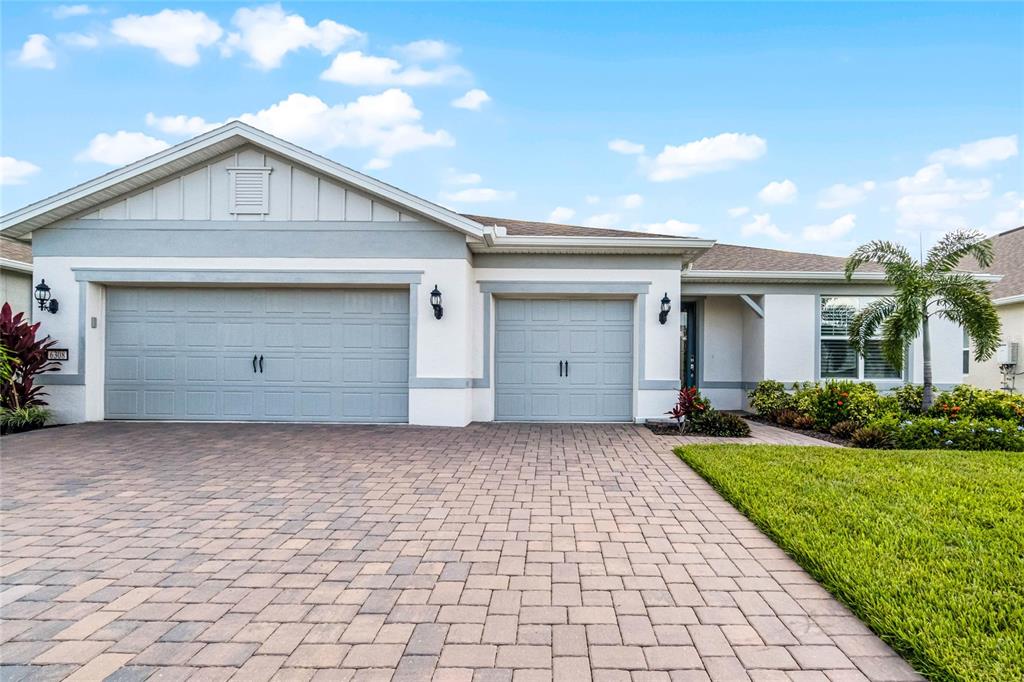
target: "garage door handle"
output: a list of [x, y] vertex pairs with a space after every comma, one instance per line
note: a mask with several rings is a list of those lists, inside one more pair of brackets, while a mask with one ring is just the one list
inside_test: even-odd
[[563, 361], [560, 361], [559, 364], [559, 376], [562, 377], [563, 375]]
[[260, 373], [263, 373], [263, 355], [259, 355], [259, 369]]
[[568, 377], [569, 375], [569, 365], [568, 361], [565, 361], [565, 376]]
[[258, 355], [254, 354], [252, 362], [253, 366], [253, 372], [256, 373], [257, 371], [257, 356]]

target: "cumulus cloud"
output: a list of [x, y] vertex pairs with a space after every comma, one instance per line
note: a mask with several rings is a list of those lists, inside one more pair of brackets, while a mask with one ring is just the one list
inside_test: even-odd
[[395, 48], [395, 52], [409, 61], [415, 62], [440, 61], [453, 58], [458, 52], [457, 48], [441, 40], [428, 40], [415, 41]]
[[729, 208], [727, 212], [730, 217], [734, 218], [741, 217], [749, 213], [750, 209], [746, 206], [739, 206], [737, 207]]
[[334, 52], [344, 45], [360, 40], [364, 37], [360, 31], [326, 18], [312, 27], [299, 14], [286, 14], [279, 3], [259, 7], [238, 9], [232, 17], [232, 24], [238, 30], [229, 34], [223, 46], [223, 52], [230, 55], [235, 50], [240, 50], [249, 56], [254, 66], [264, 70], [278, 68], [288, 53], [307, 48], [315, 49], [325, 56]]
[[932, 163], [920, 169], [913, 175], [899, 178], [895, 184], [901, 195], [896, 202], [899, 224], [904, 227], [940, 230], [961, 226], [967, 222], [960, 211], [969, 204], [986, 199], [991, 195], [992, 181], [987, 178], [962, 179], [949, 177], [942, 163]]
[[17, 63], [28, 68], [38, 68], [50, 70], [56, 68], [56, 59], [53, 49], [53, 44], [49, 37], [43, 34], [31, 34], [18, 52]]
[[454, 171], [450, 171], [446, 180], [449, 184], [458, 185], [472, 185], [482, 183], [482, 176], [477, 173], [459, 173]]
[[969, 143], [963, 144], [956, 148], [943, 149], [930, 154], [929, 162], [969, 168], [983, 168], [995, 162], [1003, 161], [1018, 156], [1018, 135], [1013, 135], [983, 139]]
[[154, 49], [168, 62], [181, 66], [195, 66], [200, 60], [199, 49], [215, 44], [224, 33], [219, 24], [200, 11], [165, 9], [155, 14], [143, 16], [132, 14], [115, 19], [111, 25], [111, 33], [128, 44]]
[[462, 67], [454, 65], [444, 65], [429, 69], [416, 65], [404, 67], [399, 61], [391, 58], [365, 55], [359, 50], [336, 55], [330, 66], [321, 75], [321, 79], [356, 86], [382, 86], [395, 85], [412, 87], [418, 86], [441, 85], [463, 77], [467, 73]]
[[514, 191], [499, 190], [491, 188], [481, 188], [469, 188], [453, 192], [448, 192], [442, 193], [442, 198], [447, 201], [455, 203], [484, 203], [500, 201], [507, 201], [515, 199], [516, 195]]
[[630, 155], [635, 155], [642, 154], [645, 150], [645, 146], [639, 143], [635, 143], [625, 139], [618, 138], [611, 140], [608, 144], [608, 149], [621, 154]]
[[566, 207], [560, 206], [552, 210], [548, 217], [548, 222], [559, 223], [564, 223], [570, 220], [575, 216], [576, 212], [574, 209]]
[[166, 142], [149, 136], [139, 132], [130, 132], [121, 130], [113, 134], [101, 133], [95, 136], [90, 142], [87, 148], [76, 156], [76, 161], [91, 161], [116, 166], [124, 165], [161, 151], [171, 146]]
[[626, 209], [633, 209], [641, 207], [644, 203], [644, 198], [641, 194], [633, 193], [620, 197], [621, 206]]
[[392, 159], [382, 158], [372, 158], [365, 166], [366, 169], [371, 170], [382, 170], [391, 167], [392, 163]]
[[802, 235], [805, 240], [822, 242], [833, 241], [837, 240], [846, 235], [854, 229], [856, 224], [856, 218], [855, 214], [846, 214], [829, 223], [822, 225], [809, 225], [803, 228]]
[[51, 15], [56, 19], [64, 19], [79, 16], [90, 15], [93, 11], [89, 5], [83, 4], [76, 4], [74, 5], [59, 5], [51, 10]]
[[8, 156], [0, 156], [0, 185], [17, 185], [24, 184], [29, 177], [39, 172], [40, 168], [34, 164], [27, 161], [21, 160]]
[[841, 208], [857, 204], [864, 200], [867, 194], [876, 189], [876, 183], [872, 181], [866, 181], [858, 184], [851, 185], [840, 183], [832, 185], [821, 192], [817, 204], [818, 208], [827, 209]]
[[98, 36], [74, 32], [72, 33], [62, 33], [57, 36], [58, 41], [65, 45], [77, 48], [92, 49], [98, 47], [100, 42]]
[[[429, 147], [449, 147], [455, 144], [454, 138], [446, 130], [427, 131], [420, 122], [423, 113], [416, 108], [411, 96], [399, 89], [389, 89], [379, 94], [362, 96], [346, 104], [329, 105], [316, 96], [296, 93], [266, 108], [253, 113], [243, 113], [235, 118], [287, 140], [322, 151], [340, 147], [372, 149], [378, 159], [389, 159], [397, 154]], [[158, 129], [182, 135], [192, 134], [221, 125], [195, 116], [158, 116], [149, 114], [146, 121]]]
[[635, 225], [634, 224], [633, 229], [649, 233], [665, 235], [682, 236], [688, 236], [699, 232], [701, 228], [700, 224], [688, 223], [674, 219], [670, 219], [663, 222]]
[[746, 237], [765, 236], [777, 241], [783, 242], [791, 240], [791, 235], [781, 230], [772, 220], [770, 214], [755, 214], [750, 222], [741, 227], [741, 234]]
[[788, 179], [781, 181], [774, 181], [765, 186], [758, 194], [762, 202], [769, 204], [780, 204], [791, 203], [796, 200], [798, 193], [798, 189], [795, 183]]
[[755, 135], [736, 133], [724, 133], [713, 137], [706, 138], [676, 146], [668, 145], [652, 160], [646, 164], [647, 177], [654, 182], [670, 181], [728, 169], [740, 163], [756, 160], [765, 154], [767, 146], [765, 140]]
[[1000, 199], [999, 203], [1001, 207], [994, 216], [989, 229], [990, 233], [997, 233], [1024, 225], [1024, 197], [1018, 192], [1012, 191], [1004, 194]]
[[582, 224], [587, 227], [608, 228], [615, 227], [621, 224], [621, 215], [616, 213], [604, 213], [593, 215], [587, 218]]
[[483, 105], [492, 100], [487, 92], [481, 89], [471, 89], [461, 96], [451, 101], [451, 105], [456, 108], [478, 111]]

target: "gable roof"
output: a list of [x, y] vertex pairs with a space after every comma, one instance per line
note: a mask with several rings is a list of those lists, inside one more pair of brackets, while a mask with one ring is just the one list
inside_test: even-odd
[[[841, 257], [717, 243], [695, 262], [691, 269], [696, 271], [791, 272], [840, 273], [844, 271], [846, 259]], [[882, 267], [874, 263], [866, 263], [860, 270], [866, 272], [882, 272]]]
[[46, 225], [97, 206], [105, 202], [148, 185], [247, 144], [251, 143], [354, 187], [374, 197], [385, 200], [476, 238], [482, 238], [484, 230], [480, 224], [453, 211], [413, 195], [239, 121], [234, 121], [179, 144], [0, 217], [0, 229], [9, 236], [20, 237]]
[[10, 261], [27, 264], [32, 264], [32, 253], [31, 246], [25, 242], [0, 235], [0, 259]]
[[973, 258], [964, 259], [963, 267], [970, 270], [986, 272], [1002, 276], [1002, 280], [992, 286], [992, 294], [994, 299], [1024, 296], [1024, 225], [996, 235], [992, 238], [994, 250], [994, 260], [988, 268], [981, 268]]
[[679, 239], [695, 239], [690, 237], [683, 237], [617, 229], [588, 227], [564, 224], [521, 220], [478, 215], [462, 214], [466, 217], [485, 226], [495, 226], [505, 228], [508, 235], [515, 236], [541, 236], [570, 237], [579, 236], [602, 237], [642, 238], [661, 237]]

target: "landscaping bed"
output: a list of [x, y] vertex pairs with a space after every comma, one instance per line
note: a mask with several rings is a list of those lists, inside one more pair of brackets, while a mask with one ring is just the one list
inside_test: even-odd
[[728, 499], [869, 626], [922, 673], [934, 680], [1024, 680], [1024, 458], [1015, 453], [983, 451], [959, 452], [936, 450], [859, 450], [824, 447], [743, 445], [678, 446], [676, 453]]

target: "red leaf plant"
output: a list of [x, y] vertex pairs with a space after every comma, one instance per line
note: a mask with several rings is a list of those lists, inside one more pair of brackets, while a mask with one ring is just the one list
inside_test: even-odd
[[683, 431], [685, 422], [695, 415], [706, 412], [710, 407], [707, 399], [700, 395], [699, 391], [696, 387], [682, 388], [679, 392], [676, 405], [665, 414], [676, 420], [679, 430]]
[[59, 370], [59, 363], [48, 360], [46, 351], [57, 343], [48, 336], [37, 341], [36, 336], [40, 323], [32, 324], [24, 320], [24, 313], [14, 314], [9, 303], [4, 303], [0, 311], [0, 346], [6, 349], [13, 358], [10, 379], [0, 384], [0, 407], [12, 410], [34, 406], [43, 406], [47, 404], [41, 397], [44, 393], [42, 386], [35, 385], [35, 379], [39, 374]]

